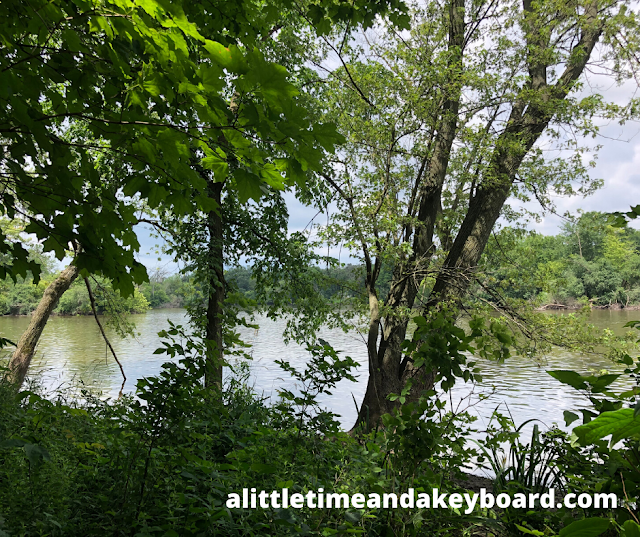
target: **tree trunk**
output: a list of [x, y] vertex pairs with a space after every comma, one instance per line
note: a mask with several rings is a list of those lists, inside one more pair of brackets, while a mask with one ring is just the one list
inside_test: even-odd
[[[359, 411], [357, 424], [365, 423], [367, 428], [377, 423], [382, 415], [392, 411], [398, 404], [387, 399], [390, 393], [399, 394], [409, 377], [413, 378], [414, 393], [420, 393], [429, 386], [429, 378], [422, 378], [402, 361], [401, 345], [405, 338], [408, 324], [407, 315], [397, 316], [398, 310], [412, 311], [421, 281], [425, 278], [434, 250], [433, 238], [437, 214], [441, 205], [441, 195], [453, 142], [456, 136], [461, 95], [459, 81], [452, 81], [450, 93], [445, 100], [432, 155], [429, 160], [427, 174], [419, 189], [417, 201], [417, 217], [420, 222], [414, 236], [412, 257], [395, 270], [385, 307], [397, 313], [385, 317], [381, 341], [377, 343], [380, 319], [372, 314], [368, 340], [369, 360], [369, 379], [364, 399]], [[449, 6], [449, 64], [452, 72], [459, 71], [463, 55], [464, 33], [464, 0], [452, 0]], [[375, 278], [369, 277], [368, 287], [370, 298], [375, 284]], [[409, 212], [413, 215], [413, 207], [409, 207]], [[378, 316], [378, 307], [374, 312]]]
[[[442, 268], [439, 272], [429, 300], [422, 311], [436, 309], [448, 301], [457, 306], [467, 290], [495, 223], [509, 195], [519, 167], [554, 115], [553, 101], [563, 101], [583, 71], [602, 32], [603, 22], [597, 19], [597, 5], [594, 1], [586, 9], [580, 39], [572, 51], [573, 59], [553, 86], [547, 86], [546, 66], [536, 62], [534, 55], [529, 66], [529, 90], [539, 90], [539, 99], [519, 99], [514, 102], [507, 125], [496, 142], [487, 176], [470, 200], [468, 211]], [[437, 141], [429, 166], [430, 171], [421, 190], [418, 218], [421, 224], [416, 230], [412, 258], [394, 273], [385, 307], [396, 313], [386, 317], [381, 341], [371, 350], [371, 328], [369, 340], [370, 373], [366, 393], [355, 425], [366, 423], [367, 429], [378, 423], [382, 415], [395, 409], [399, 403], [388, 401], [391, 393], [400, 394], [408, 378], [413, 379], [412, 390], [407, 399], [414, 400], [426, 389], [432, 388], [435, 376], [415, 369], [409, 356], [403, 358], [401, 346], [407, 331], [407, 312], [399, 314], [398, 310], [412, 311], [420, 283], [424, 280], [433, 252], [433, 231], [443, 183], [448, 167], [451, 145], [456, 134], [456, 117], [459, 107], [459, 97], [454, 90], [445, 106]], [[464, 36], [464, 0], [452, 0], [449, 9], [449, 51], [459, 51], [460, 56], [452, 54], [452, 62], [461, 62]], [[524, 8], [530, 13], [533, 9], [529, 0], [524, 0]], [[535, 46], [543, 45], [537, 37]]]
[[208, 303], [206, 315], [206, 337], [207, 351], [205, 367], [205, 386], [210, 387], [214, 386], [221, 390], [223, 373], [223, 304], [225, 296], [225, 287], [223, 265], [223, 227], [221, 211], [221, 197], [223, 184], [209, 181], [209, 195], [217, 204], [217, 209], [208, 212], [207, 223], [209, 234], [209, 245], [208, 274], [209, 286]]
[[[480, 186], [470, 201], [468, 211], [442, 269], [439, 273], [427, 307], [432, 307], [445, 301], [459, 302], [466, 292], [492, 230], [509, 195], [519, 169], [525, 157], [547, 127], [554, 115], [553, 101], [560, 102], [567, 96], [582, 73], [602, 32], [603, 22], [597, 20], [597, 5], [594, 1], [585, 9], [585, 23], [580, 40], [573, 49], [574, 61], [569, 63], [564, 72], [553, 86], [547, 86], [546, 66], [538, 64], [529, 64], [530, 89], [540, 91], [540, 102], [530, 102], [520, 99], [515, 102], [506, 127], [499, 137], [494, 148], [485, 184]], [[527, 11], [532, 10], [530, 0], [525, 0], [524, 5]]]
[[40, 337], [51, 313], [56, 306], [60, 298], [78, 276], [79, 270], [75, 265], [71, 264], [47, 287], [39, 304], [33, 313], [28, 327], [21, 337], [9, 363], [8, 380], [19, 390], [25, 378]]

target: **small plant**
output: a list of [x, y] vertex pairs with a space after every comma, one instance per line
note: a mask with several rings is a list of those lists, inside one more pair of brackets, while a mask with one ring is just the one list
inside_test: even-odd
[[564, 434], [556, 428], [541, 434], [538, 423], [533, 425], [529, 444], [521, 441], [523, 430], [529, 424], [540, 420], [532, 419], [526, 421], [516, 428], [512, 418], [493, 412], [500, 426], [500, 432], [489, 428], [486, 439], [482, 442], [475, 442], [485, 455], [477, 460], [480, 464], [487, 462], [495, 475], [494, 482], [494, 492], [510, 492], [545, 493], [551, 488], [564, 489], [565, 482], [559, 466], [564, 452]]
[[[624, 354], [617, 361], [625, 366], [624, 374], [631, 382], [631, 387], [617, 394], [611, 386], [622, 374], [582, 375], [574, 371], [548, 371], [549, 374], [561, 382], [572, 387], [584, 395], [591, 408], [578, 409], [582, 417], [582, 425], [575, 427], [573, 431], [576, 444], [592, 451], [598, 459], [599, 463], [594, 472], [586, 473], [584, 465], [575, 473], [582, 479], [586, 477], [596, 481], [593, 486], [600, 490], [614, 493], [623, 502], [624, 508], [615, 511], [615, 522], [625, 529], [623, 535], [640, 535], [640, 531], [632, 524], [640, 524], [639, 516], [635, 514], [640, 496], [640, 359]], [[578, 413], [565, 411], [565, 421], [569, 424], [581, 418]], [[640, 321], [631, 321], [624, 326], [640, 329]]]
[[274, 361], [284, 370], [288, 372], [298, 382], [298, 393], [288, 389], [279, 390], [281, 401], [277, 408], [285, 419], [296, 424], [300, 433], [305, 429], [326, 433], [339, 431], [339, 425], [333, 413], [322, 410], [318, 401], [318, 396], [322, 394], [332, 395], [331, 391], [343, 378], [355, 382], [356, 380], [351, 371], [357, 367], [358, 363], [348, 356], [342, 360], [328, 342], [319, 338], [318, 343], [306, 346], [311, 358], [303, 372], [299, 371], [287, 361], [281, 360]]

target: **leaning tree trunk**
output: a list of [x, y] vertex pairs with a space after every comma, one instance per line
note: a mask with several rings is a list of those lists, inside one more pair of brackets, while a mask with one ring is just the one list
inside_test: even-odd
[[[419, 189], [417, 217], [420, 224], [416, 227], [411, 258], [395, 270], [384, 309], [395, 311], [399, 310], [412, 311], [420, 284], [426, 276], [433, 252], [433, 240], [436, 217], [441, 204], [441, 195], [453, 143], [457, 132], [461, 93], [460, 80], [452, 81], [449, 94], [442, 107], [442, 112], [432, 156], [429, 160], [426, 176]], [[371, 308], [371, 297], [375, 295], [375, 278], [370, 277], [367, 284], [370, 300], [371, 321], [368, 340], [369, 366], [369, 379], [364, 399], [359, 411], [356, 426], [364, 423], [367, 429], [377, 424], [383, 414], [390, 413], [399, 403], [389, 400], [390, 393], [400, 394], [404, 385], [411, 378], [414, 393], [421, 393], [432, 386], [432, 376], [413, 370], [402, 361], [402, 344], [406, 335], [408, 320], [406, 316], [389, 315], [385, 318], [380, 343], [377, 342], [380, 322], [379, 307]], [[464, 36], [464, 0], [451, 0], [449, 7], [449, 64], [454, 72], [462, 63]]]
[[39, 304], [33, 313], [28, 327], [21, 337], [9, 363], [8, 370], [8, 380], [19, 390], [25, 378], [40, 337], [51, 313], [56, 306], [60, 298], [78, 276], [79, 270], [75, 265], [71, 264], [47, 287]]

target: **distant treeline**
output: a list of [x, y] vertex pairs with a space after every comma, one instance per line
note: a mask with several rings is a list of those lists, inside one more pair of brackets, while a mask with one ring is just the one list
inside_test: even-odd
[[[198, 294], [189, 276], [173, 275], [160, 280], [148, 282], [138, 286], [132, 296], [124, 298], [112, 288], [110, 282], [100, 278], [92, 279], [90, 283], [95, 297], [98, 313], [113, 311], [132, 313], [142, 313], [151, 308], [166, 307], [181, 307]], [[0, 282], [0, 314], [26, 315], [35, 310], [46, 288], [58, 275], [54, 272], [47, 272], [35, 286], [31, 278], [20, 279], [15, 283], [9, 279]], [[54, 312], [63, 315], [91, 314], [91, 305], [85, 283], [82, 279], [77, 279], [61, 298]]]
[[[361, 296], [365, 299], [364, 288], [364, 267], [353, 264], [347, 264], [340, 267], [329, 266], [327, 267], [315, 266], [308, 269], [310, 273], [307, 277], [312, 278], [317, 274], [316, 280], [320, 294], [326, 298], [341, 296], [350, 298]], [[257, 299], [256, 290], [256, 283], [250, 268], [244, 267], [235, 267], [225, 271], [226, 281], [250, 299]], [[387, 294], [391, 277], [391, 272], [389, 268], [383, 265], [378, 284], [378, 292], [383, 298]]]
[[483, 271], [484, 283], [494, 288], [499, 288], [504, 296], [537, 301], [540, 306], [573, 307], [585, 302], [602, 307], [626, 307], [640, 304], [640, 231], [628, 227], [620, 228], [612, 226], [612, 218], [606, 214], [588, 211], [575, 220], [565, 222], [559, 234], [552, 236], [506, 228], [495, 234], [487, 247], [483, 260]]
[[[603, 213], [589, 212], [563, 225], [559, 234], [550, 236], [507, 226], [494, 234], [485, 251], [475, 296], [489, 298], [488, 289], [498, 290], [505, 297], [531, 301], [540, 306], [573, 307], [588, 302], [595, 306], [627, 307], [640, 304], [640, 231], [628, 227], [618, 228], [611, 225], [611, 217]], [[176, 274], [166, 277], [152, 273], [150, 281], [137, 287], [133, 296], [123, 299], [106, 280], [92, 280], [100, 314], [111, 308], [121, 312], [140, 313], [152, 308], [184, 307], [205, 299], [202, 289], [191, 275]], [[338, 297], [367, 299], [364, 293], [364, 271], [362, 265], [348, 264], [341, 267], [309, 267], [312, 278], [317, 273], [318, 290], [326, 298]], [[0, 314], [28, 314], [35, 309], [46, 287], [57, 275], [48, 267], [39, 284], [34, 285], [31, 279], [20, 279], [15, 283], [8, 279], [0, 283]], [[62, 297], [55, 311], [59, 314], [88, 314], [92, 312], [84, 281], [78, 279]], [[249, 299], [257, 301], [256, 282], [249, 267], [235, 267], [225, 270], [225, 278], [231, 290], [237, 291]], [[386, 298], [391, 277], [390, 264], [383, 264], [378, 282], [378, 297]], [[429, 294], [429, 289], [421, 289], [423, 299]]]
[[[152, 274], [150, 281], [136, 287], [134, 295], [124, 299], [119, 293], [114, 291], [109, 281], [99, 278], [90, 280], [95, 297], [98, 313], [104, 313], [110, 310], [129, 313], [141, 313], [150, 309], [187, 307], [199, 301], [204, 303], [204, 295], [200, 284], [189, 274], [176, 274], [165, 277]], [[52, 270], [45, 264], [45, 270], [39, 283], [34, 285], [32, 278], [19, 278], [15, 284], [10, 278], [0, 282], [0, 315], [27, 315], [34, 311], [42, 297], [45, 289], [57, 276], [58, 272]], [[322, 281], [321, 293], [327, 298], [340, 294], [346, 297], [355, 297], [361, 291], [364, 278], [361, 267], [354, 265], [347, 265], [339, 268], [329, 267], [328, 269], [313, 267], [308, 270], [318, 272], [318, 282]], [[62, 315], [82, 315], [91, 313], [91, 307], [88, 293], [84, 281], [80, 279], [74, 282], [67, 292], [62, 296], [54, 313]], [[225, 277], [230, 289], [240, 292], [244, 297], [252, 300], [256, 299], [256, 283], [250, 268], [240, 266], [225, 270]], [[389, 274], [380, 280], [388, 286]]]

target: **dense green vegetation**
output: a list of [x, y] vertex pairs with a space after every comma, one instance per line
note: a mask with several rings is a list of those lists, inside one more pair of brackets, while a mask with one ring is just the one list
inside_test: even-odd
[[[640, 20], [637, 3], [626, 0], [528, 1], [450, 0], [420, 4], [391, 0], [252, 0], [193, 2], [174, 0], [6, 0], [0, 6], [0, 313], [34, 311], [0, 378], [0, 536], [364, 535], [626, 537], [640, 536], [640, 363], [607, 333], [596, 337], [578, 314], [550, 320], [532, 308], [550, 303], [634, 304], [640, 297], [638, 233], [594, 212], [579, 216], [553, 238], [524, 232], [517, 225], [526, 212], [512, 209], [508, 200], [537, 201], [553, 210], [553, 195], [591, 194], [603, 184], [588, 171], [597, 148], [589, 140], [605, 121], [624, 123], [638, 118], [637, 99], [608, 101], [587, 78], [597, 63], [616, 84], [639, 80]], [[92, 313], [114, 316], [169, 304], [186, 306], [189, 324], [160, 334], [168, 361], [158, 376], [139, 379], [136, 393], [110, 402], [86, 391], [70, 401], [65, 393], [45, 397], [35, 386], [22, 389], [42, 331], [51, 313]], [[496, 413], [472, 443], [473, 418], [448, 411], [447, 399], [456, 383], [476, 383], [483, 375], [474, 357], [504, 361], [515, 351], [530, 355], [553, 343], [596, 352], [605, 341], [629, 385], [621, 393], [610, 388], [622, 374], [551, 371], [552, 377], [585, 395], [584, 405], [564, 413], [566, 424], [582, 421], [571, 435], [555, 428], [523, 437], [523, 427]], [[344, 492], [465, 492], [470, 486], [463, 472], [478, 463], [494, 470], [493, 490], [504, 495], [601, 493], [617, 495], [617, 506], [494, 507], [313, 509], [242, 508], [226, 505], [226, 497], [243, 489]], [[240, 311], [257, 303], [270, 317], [288, 316], [286, 337], [305, 344], [310, 355], [302, 372], [283, 356], [275, 362], [299, 384], [282, 390], [273, 406], [250, 392], [242, 376], [223, 385], [223, 367], [245, 349], [235, 329], [250, 322]], [[347, 434], [317, 401], [351, 375], [355, 364], [316, 336], [323, 325], [348, 328], [356, 321], [365, 326], [369, 381], [353, 429]], [[167, 250], [186, 272], [167, 278], [150, 274], [137, 258], [141, 246], [133, 227], [145, 223], [167, 240]], [[286, 192], [327, 220], [309, 231], [289, 231]], [[330, 248], [348, 251], [359, 262], [341, 268]], [[53, 275], [47, 254], [71, 263]], [[499, 220], [515, 226], [494, 231]]]
[[[18, 277], [16, 283], [6, 280], [0, 284], [0, 314], [28, 315], [37, 307], [47, 286], [56, 275], [43, 275], [37, 285], [33, 283], [32, 279], [25, 279]], [[150, 302], [145, 295], [143, 289], [135, 289], [134, 294], [124, 298], [119, 292], [114, 290], [110, 283], [103, 278], [96, 278], [95, 298], [98, 313], [117, 311], [125, 313], [142, 313], [150, 309]], [[76, 281], [61, 298], [54, 312], [63, 315], [88, 315], [92, 313], [88, 292], [83, 281]]]
[[[191, 304], [204, 301], [202, 287], [191, 274], [174, 274], [166, 277], [154, 278], [136, 287], [133, 296], [124, 298], [103, 278], [96, 278], [96, 299], [99, 314], [106, 310], [106, 294], [111, 302], [123, 312], [132, 313], [141, 313], [150, 308], [175, 307], [187, 307]], [[16, 283], [7, 278], [0, 286], [0, 315], [14, 314], [19, 315], [28, 315], [36, 308], [47, 286], [55, 277], [56, 273], [49, 271], [42, 275], [38, 284], [33, 283], [33, 279], [18, 277]], [[317, 290], [324, 298], [356, 297], [363, 278], [363, 268], [350, 264], [343, 267], [333, 266], [329, 268], [309, 267], [309, 271], [317, 276]], [[90, 314], [91, 310], [87, 290], [82, 282], [76, 281], [61, 298], [55, 313], [67, 315], [81, 314]], [[231, 289], [237, 289], [246, 299], [256, 301], [256, 282], [249, 267], [239, 266], [225, 270], [225, 278]], [[385, 291], [382, 282], [381, 293]]]
[[[181, 360], [166, 365], [161, 375], [138, 381], [137, 399], [126, 397], [117, 401], [103, 401], [85, 392], [85, 402], [42, 398], [35, 387], [17, 394], [10, 386], [0, 383], [0, 531], [5, 535], [85, 536], [90, 535], [184, 536], [191, 535], [443, 535], [447, 536], [568, 535], [637, 535], [632, 512], [623, 508], [499, 509], [476, 505], [473, 509], [413, 508], [288, 508], [228, 509], [227, 496], [255, 486], [258, 492], [287, 489], [291, 492], [319, 491], [354, 494], [423, 492], [470, 493], [462, 468], [472, 467], [475, 456], [491, 464], [497, 476], [492, 485], [495, 493], [544, 493], [552, 485], [559, 494], [597, 491], [634, 499], [639, 487], [637, 424], [624, 423], [618, 434], [610, 422], [603, 431], [596, 420], [578, 428], [582, 445], [572, 443], [567, 434], [556, 429], [535, 435], [527, 445], [508, 418], [496, 414], [475, 445], [464, 440], [476, 428], [470, 415], [446, 412], [446, 387], [440, 394], [428, 393], [417, 405], [407, 402], [396, 415], [383, 418], [385, 427], [371, 433], [357, 432], [352, 436], [340, 431], [334, 416], [318, 407], [317, 395], [332, 389], [340, 378], [349, 377], [355, 362], [337, 355], [326, 343], [309, 347], [310, 359], [304, 371], [297, 371], [284, 361], [280, 364], [303, 382], [297, 394], [284, 389], [279, 403], [268, 407], [245, 388], [241, 375], [228, 383], [221, 399], [213, 400], [199, 382], [203, 349], [177, 327], [168, 331], [162, 351]], [[409, 344], [418, 359], [440, 369], [441, 380], [472, 378], [479, 373], [463, 354], [471, 350], [482, 355], [483, 342], [480, 319], [467, 335], [441, 316], [429, 322], [417, 318], [418, 330]], [[582, 391], [593, 401], [591, 414], [620, 407], [632, 394], [617, 397], [606, 390], [617, 376], [585, 377], [564, 371], [553, 374]], [[624, 445], [612, 451], [600, 438], [612, 432]], [[640, 376], [640, 363], [624, 357], [635, 380]], [[569, 421], [579, 417], [568, 412]]]
[[[627, 307], [640, 305], [640, 231], [627, 226], [615, 227], [613, 216], [603, 213], [589, 212], [580, 214], [575, 220], [566, 222], [557, 235], [545, 235], [507, 226], [493, 235], [482, 258], [483, 284], [498, 289], [507, 298], [524, 299], [539, 307], [581, 307], [584, 303], [605, 307]], [[98, 288], [97, 303], [100, 312], [105, 310], [105, 290], [122, 311], [136, 313], [159, 307], [183, 307], [197, 300], [203, 300], [202, 289], [190, 275], [173, 275], [154, 279], [137, 286], [134, 297], [123, 299], [103, 278]], [[310, 272], [316, 273], [319, 293], [326, 298], [365, 299], [360, 292], [364, 285], [365, 267], [352, 264], [343, 266], [309, 267]], [[54, 275], [47, 269], [38, 285], [30, 279], [5, 280], [0, 288], [0, 314], [27, 314], [34, 310], [44, 290]], [[56, 312], [62, 314], [90, 314], [89, 298], [82, 282], [75, 282], [61, 300]], [[225, 270], [225, 279], [248, 299], [256, 300], [256, 281], [249, 266], [239, 266]], [[387, 295], [392, 274], [387, 266], [383, 266], [377, 284], [378, 295], [383, 299]], [[479, 288], [477, 296], [485, 296]]]
[[486, 277], [483, 283], [497, 287], [506, 297], [527, 299], [539, 305], [553, 305], [574, 307], [587, 302], [595, 306], [619, 306], [626, 307], [640, 303], [640, 232], [629, 227], [613, 227], [614, 218], [604, 213], [588, 212], [563, 225], [560, 233], [554, 236], [546, 236], [507, 227], [494, 234], [485, 253], [482, 266]]

